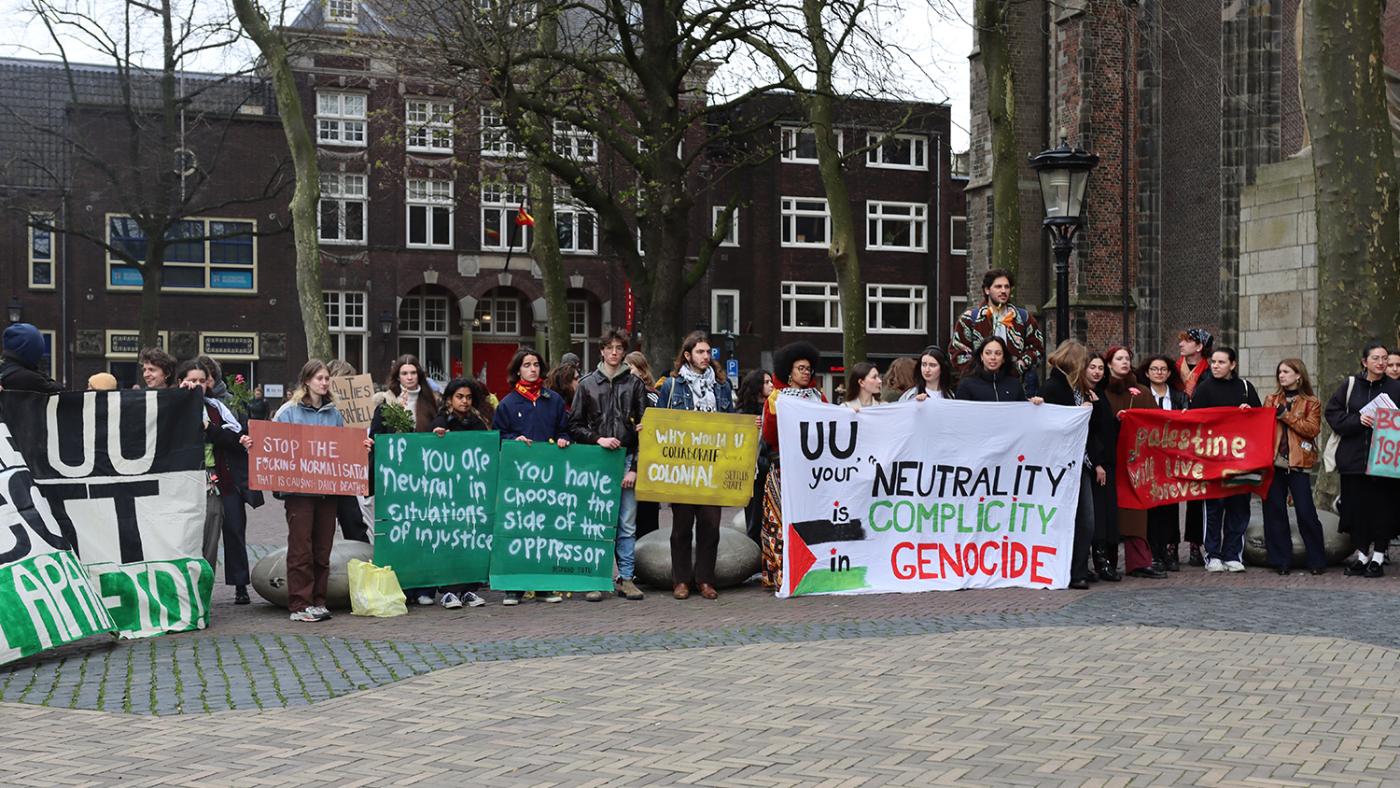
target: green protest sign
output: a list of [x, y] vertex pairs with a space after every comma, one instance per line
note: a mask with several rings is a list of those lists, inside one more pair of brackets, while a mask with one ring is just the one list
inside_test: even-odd
[[414, 588], [487, 581], [490, 563], [500, 434], [493, 431], [450, 432], [441, 437], [431, 433], [414, 433], [377, 436], [374, 467], [376, 489], [375, 564], [393, 567], [402, 588]]
[[31, 554], [24, 559], [0, 566], [0, 664], [93, 635], [113, 631], [113, 622], [101, 600], [94, 592], [86, 570], [70, 550]]
[[518, 441], [504, 441], [500, 451], [500, 466], [490, 580], [493, 590], [611, 591], [616, 528], [620, 504], [620, 485], [626, 462], [625, 452], [592, 446], [572, 445], [563, 449], [548, 443], [525, 444]]
[[209, 607], [214, 581], [214, 571], [202, 557], [120, 564], [95, 564], [89, 566], [120, 637], [126, 639], [150, 637], [164, 633], [192, 631], [208, 628], [209, 622]]

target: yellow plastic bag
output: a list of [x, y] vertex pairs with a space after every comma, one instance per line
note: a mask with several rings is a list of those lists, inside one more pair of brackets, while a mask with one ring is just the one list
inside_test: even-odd
[[406, 599], [394, 572], [391, 567], [381, 567], [356, 559], [350, 559], [347, 568], [353, 616], [390, 617], [407, 614]]

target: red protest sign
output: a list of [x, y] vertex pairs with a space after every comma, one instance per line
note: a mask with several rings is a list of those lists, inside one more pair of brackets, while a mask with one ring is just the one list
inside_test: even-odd
[[1217, 407], [1198, 410], [1179, 411], [1132, 409], [1124, 411], [1117, 449], [1117, 486], [1119, 507], [1129, 509], [1145, 509], [1174, 502], [1225, 497], [1242, 493], [1265, 494], [1272, 479], [1275, 450], [1275, 415], [1273, 409]]
[[249, 428], [253, 444], [249, 451], [249, 476], [251, 489], [306, 495], [368, 495], [368, 449], [364, 446], [365, 432], [356, 428], [308, 426], [258, 420], [251, 420]]

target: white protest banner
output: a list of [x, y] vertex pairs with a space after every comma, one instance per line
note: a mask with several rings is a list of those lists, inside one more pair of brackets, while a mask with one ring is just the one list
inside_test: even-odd
[[[120, 636], [128, 638], [207, 627], [213, 571], [202, 558], [202, 534], [206, 500], [202, 417], [205, 405], [199, 394], [188, 390], [73, 392], [51, 396], [9, 391], [0, 394], [0, 406], [15, 447], [27, 463], [64, 540], [89, 571]], [[196, 599], [181, 598], [193, 589]]]
[[1005, 587], [1063, 588], [1069, 581], [1075, 515], [1089, 410], [1027, 403], [979, 403], [939, 400], [885, 405], [861, 410], [785, 398], [778, 411], [782, 455], [783, 581], [778, 596], [832, 593], [872, 593]]
[[13, 447], [7, 425], [0, 420], [0, 664], [102, 632], [111, 632], [115, 625], [98, 597], [89, 576], [71, 549], [41, 492], [37, 489], [21, 455]]

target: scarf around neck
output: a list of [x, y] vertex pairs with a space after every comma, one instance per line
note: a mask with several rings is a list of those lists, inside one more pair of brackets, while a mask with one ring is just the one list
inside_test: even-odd
[[539, 378], [528, 383], [522, 379], [518, 381], [515, 387], [515, 391], [533, 403], [540, 397], [543, 385], [543, 378]]
[[694, 406], [694, 410], [702, 412], [715, 412], [717, 408], [715, 392], [715, 376], [713, 368], [706, 368], [703, 373], [697, 372], [688, 364], [683, 364], [679, 371], [679, 375], [691, 390]]

